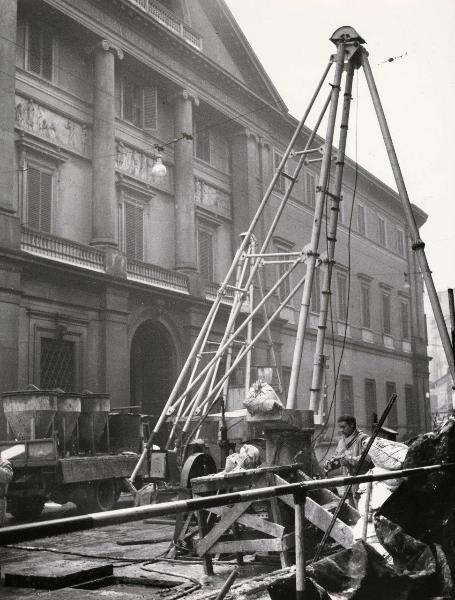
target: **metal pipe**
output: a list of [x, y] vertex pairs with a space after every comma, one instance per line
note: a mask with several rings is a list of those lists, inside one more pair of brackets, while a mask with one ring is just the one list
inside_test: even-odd
[[295, 550], [296, 572], [296, 600], [304, 600], [305, 594], [305, 573], [306, 569], [305, 560], [305, 508], [306, 494], [301, 492], [294, 495], [295, 511]]
[[225, 598], [231, 587], [239, 575], [239, 573], [238, 569], [234, 569], [230, 574], [220, 590], [217, 595], [215, 600], [222, 600]]
[[[397, 394], [392, 394], [392, 395], [374, 430], [361, 454], [359, 461], [355, 469], [354, 475], [358, 475], [363, 466], [371, 447], [397, 398]], [[337, 507], [332, 516], [332, 519], [328, 527], [324, 533], [323, 537], [317, 549], [313, 562], [315, 562], [319, 557], [327, 541], [346, 500], [351, 492], [352, 484], [351, 484], [346, 487]]]
[[455, 463], [440, 464], [406, 469], [371, 475], [350, 476], [307, 481], [283, 485], [260, 488], [252, 488], [247, 490], [198, 498], [161, 503], [51, 520], [0, 528], [0, 546], [28, 541], [41, 538], [97, 528], [120, 523], [124, 523], [173, 514], [177, 514], [206, 509], [214, 507], [227, 506], [243, 502], [273, 498], [285, 495], [302, 493], [324, 488], [332, 488], [341, 486], [426, 475], [438, 471], [445, 471], [455, 468]]
[[431, 305], [447, 360], [453, 383], [455, 386], [455, 372], [454, 353], [439, 300], [424, 249], [425, 245], [420, 236], [401, 170], [391, 136], [368, 58], [367, 50], [362, 49], [362, 64], [370, 93], [376, 113], [393, 173], [412, 239], [412, 248], [416, 254], [421, 272], [426, 286]]
[[369, 509], [371, 500], [372, 490], [372, 484], [371, 482], [367, 484], [367, 486], [365, 501], [365, 509], [364, 520], [362, 528], [362, 540], [365, 541], [367, 540], [368, 527], [369, 517]]
[[335, 254], [335, 248], [339, 210], [339, 206], [341, 199], [345, 154], [348, 130], [352, 88], [355, 66], [353, 60], [348, 63], [345, 85], [344, 97], [340, 127], [339, 142], [337, 154], [333, 194], [334, 198], [331, 203], [331, 211], [327, 236], [327, 259], [322, 288], [319, 320], [314, 355], [312, 379], [311, 384], [309, 409], [318, 414], [323, 374], [324, 360], [324, 349], [330, 298], [333, 266]]
[[[450, 318], [451, 336], [452, 347], [454, 354], [454, 361], [455, 359], [455, 313], [454, 296], [454, 292], [452, 288], [449, 288], [448, 291], [449, 313]], [[454, 390], [454, 386], [453, 387]]]
[[309, 245], [310, 251], [307, 264], [305, 285], [303, 290], [292, 363], [287, 403], [287, 409], [295, 409], [297, 404], [297, 391], [307, 322], [316, 260], [318, 254], [318, 250], [326, 189], [330, 173], [332, 146], [338, 103], [341, 80], [344, 68], [345, 44], [340, 42], [337, 47], [336, 62], [336, 68], [331, 93], [331, 99], [323, 157], [317, 190], [315, 212], [314, 216], [311, 240]]

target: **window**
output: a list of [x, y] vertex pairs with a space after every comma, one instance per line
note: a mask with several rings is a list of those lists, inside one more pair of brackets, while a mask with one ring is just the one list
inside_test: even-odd
[[[277, 180], [275, 187], [275, 190], [279, 192], [285, 192], [286, 186], [286, 179], [284, 175], [280, 175]], [[273, 153], [273, 162], [274, 172], [277, 171], [280, 163], [284, 156], [275, 151]], [[285, 168], [284, 166], [283, 170], [284, 172]]]
[[194, 143], [194, 153], [197, 158], [207, 163], [211, 164], [211, 144], [210, 131], [205, 121], [200, 116], [196, 116], [194, 122], [194, 129], [193, 133]]
[[377, 420], [377, 406], [376, 387], [376, 383], [374, 379], [365, 379], [365, 405], [367, 418], [368, 422], [372, 423]]
[[397, 228], [396, 231], [396, 250], [399, 255], [403, 257], [404, 257], [405, 252], [404, 239], [404, 235], [403, 231]]
[[320, 313], [320, 298], [321, 294], [320, 287], [320, 274], [319, 270], [314, 270], [313, 286], [311, 294], [310, 307], [310, 311], [314, 313]]
[[314, 208], [316, 199], [316, 186], [315, 177], [312, 173], [306, 172], [305, 175], [305, 202], [309, 207]]
[[43, 389], [51, 389], [60, 388], [66, 391], [73, 391], [75, 387], [75, 342], [57, 339], [47, 338], [41, 338], [40, 361], [40, 387]]
[[340, 414], [354, 415], [354, 405], [353, 384], [353, 380], [351, 376], [341, 375], [341, 399]]
[[362, 283], [361, 286], [361, 321], [362, 327], [369, 329], [371, 327], [370, 310], [370, 286], [366, 284]]
[[201, 277], [208, 281], [213, 281], [214, 277], [214, 263], [213, 259], [214, 233], [203, 228], [197, 228], [197, 249], [199, 273], [200, 273]]
[[386, 229], [385, 220], [381, 217], [378, 216], [378, 243], [381, 245], [385, 247], [386, 245]]
[[347, 279], [345, 275], [341, 273], [337, 273], [337, 310], [338, 320], [345, 321], [347, 317]]
[[144, 258], [144, 212], [142, 206], [139, 206], [130, 202], [124, 202], [124, 250], [127, 257], [131, 259], [142, 261]]
[[409, 317], [408, 302], [403, 300], [400, 303], [401, 324], [402, 332], [402, 340], [409, 340]]
[[386, 335], [391, 333], [391, 314], [390, 293], [382, 291], [382, 311], [383, 327], [383, 331]]
[[361, 235], [365, 235], [366, 233], [366, 225], [365, 212], [365, 208], [363, 205], [359, 204], [357, 206], [357, 227], [358, 231]]
[[123, 77], [120, 82], [120, 88], [116, 90], [120, 97], [120, 103], [119, 112], [122, 119], [140, 128], [153, 130], [157, 130], [157, 88], [154, 86], [144, 86], [127, 77]]
[[404, 386], [405, 395], [406, 417], [408, 430], [414, 431], [419, 429], [420, 426], [419, 409], [414, 400], [414, 391], [413, 386], [409, 385]]
[[26, 64], [29, 71], [38, 75], [48, 80], [52, 80], [53, 74], [53, 36], [49, 31], [34, 23], [29, 23], [27, 30], [28, 31], [26, 52], [27, 60]]
[[[291, 289], [291, 275], [288, 275], [283, 281], [279, 287], [279, 290], [278, 290], [280, 302], [283, 302], [290, 293]], [[278, 267], [278, 277], [280, 278], [289, 270], [290, 263], [281, 263], [277, 265]], [[287, 248], [277, 247], [275, 251], [284, 253], [289, 251]], [[286, 258], [281, 256], [280, 260], [284, 260]]]
[[[387, 420], [389, 424], [392, 428], [396, 428], [398, 424], [398, 420], [397, 401], [395, 401], [388, 416]], [[396, 386], [395, 382], [386, 382], [386, 404], [388, 403], [392, 395], [396, 393]]]
[[52, 197], [52, 174], [38, 168], [29, 165], [26, 172], [26, 214], [25, 223], [30, 227], [47, 233], [51, 233]]

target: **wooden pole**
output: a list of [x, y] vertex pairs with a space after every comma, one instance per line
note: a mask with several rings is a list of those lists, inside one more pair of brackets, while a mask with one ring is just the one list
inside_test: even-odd
[[295, 512], [295, 546], [296, 568], [296, 600], [303, 600], [305, 595], [305, 559], [304, 536], [305, 510], [306, 492], [299, 491], [298, 493], [294, 494]]

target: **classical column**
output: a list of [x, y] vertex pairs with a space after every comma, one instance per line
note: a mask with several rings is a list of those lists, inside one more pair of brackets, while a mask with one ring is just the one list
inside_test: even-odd
[[247, 229], [257, 208], [259, 199], [259, 168], [258, 141], [256, 136], [248, 130], [244, 129], [233, 136], [231, 142], [232, 166], [232, 190], [233, 212], [233, 246], [235, 250], [240, 243], [240, 234]]
[[[193, 157], [193, 140], [184, 138], [176, 142], [174, 146], [174, 185], [175, 207], [175, 265], [178, 270], [190, 274], [197, 272], [196, 242], [195, 223]], [[174, 96], [175, 116], [174, 120], [175, 126], [175, 137], [180, 138], [183, 133], [191, 134], [193, 130], [193, 102], [197, 107], [200, 101], [187, 90], [183, 90]]]
[[18, 248], [20, 243], [19, 236], [19, 225], [16, 213], [15, 188], [16, 173], [14, 135], [15, 113], [16, 30], [17, 24], [17, 0], [1, 0], [0, 5], [0, 137], [2, 145], [0, 157], [0, 246], [11, 248]]
[[115, 55], [121, 60], [124, 54], [120, 49], [113, 46], [104, 39], [94, 51], [94, 104], [92, 165], [93, 174], [92, 237], [91, 244], [95, 246], [112, 247], [117, 247], [116, 222], [115, 160], [116, 151], [115, 138]]

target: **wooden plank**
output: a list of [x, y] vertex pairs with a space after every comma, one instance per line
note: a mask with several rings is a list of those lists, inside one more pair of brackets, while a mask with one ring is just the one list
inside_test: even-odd
[[216, 476], [210, 479], [205, 477], [203, 478], [196, 478], [191, 480], [191, 487], [193, 494], [209, 493], [214, 493], [217, 491], [239, 491], [243, 489], [249, 489], [253, 485], [256, 487], [264, 487], [267, 485], [265, 475], [250, 475], [250, 471], [238, 472], [235, 478], [231, 478], [227, 480], [223, 477]]
[[[62, 473], [63, 483], [74, 483], [84, 481], [114, 478], [124, 478], [130, 476], [138, 460], [138, 456], [108, 455], [90, 457], [92, 456], [59, 459], [59, 463]], [[144, 462], [138, 474], [144, 476], [147, 472], [147, 466]]]
[[262, 538], [264, 539], [246, 540], [242, 540], [220, 541], [213, 545], [210, 551], [211, 554], [222, 553], [228, 553], [228, 554], [241, 552], [246, 554], [261, 551], [261, 552], [270, 551], [281, 551], [288, 548], [288, 546], [292, 543], [289, 539], [283, 540], [268, 538]]
[[[283, 537], [285, 528], [282, 526], [252, 514], [243, 514], [237, 519], [237, 523], [244, 525], [253, 529], [281, 539]], [[223, 512], [223, 507], [212, 507], [207, 510], [217, 515], [221, 515]]]
[[217, 541], [235, 522], [247, 509], [251, 505], [251, 501], [239, 503], [223, 511], [220, 521], [201, 539], [197, 542], [196, 547], [197, 554], [200, 556], [204, 556], [207, 552]]
[[[277, 498], [271, 498], [270, 501], [270, 505], [274, 521], [282, 526], [283, 521], [281, 509]], [[281, 551], [280, 554], [280, 561], [282, 568], [286, 568], [292, 564], [291, 559], [287, 551]], [[280, 476], [276, 474], [268, 474], [268, 484], [272, 486], [275, 484], [275, 478]]]
[[[305, 506], [305, 516], [307, 520], [320, 529], [325, 532], [329, 526], [333, 516], [329, 511], [324, 508], [307, 495]], [[338, 518], [331, 532], [331, 537], [341, 545], [346, 548], [350, 548], [354, 541], [352, 529]], [[290, 506], [295, 506], [291, 496], [283, 496], [279, 497]], [[284, 485], [286, 482], [279, 475], [274, 475], [276, 485]]]
[[[310, 492], [309, 496], [313, 498], [318, 504], [323, 505], [333, 502], [339, 503], [340, 497], [328, 488], [321, 488], [321, 489]], [[356, 523], [360, 517], [359, 512], [352, 506], [346, 502], [343, 508], [343, 513], [350, 524], [351, 523]], [[311, 481], [312, 479], [301, 470], [297, 469], [297, 474], [302, 481]]]
[[[203, 513], [203, 511], [197, 511], [196, 514], [198, 523], [199, 535], [201, 541], [205, 536], [207, 534], [206, 513]], [[205, 575], [209, 576], [213, 575], [213, 563], [211, 558], [206, 552], [202, 558]]]

